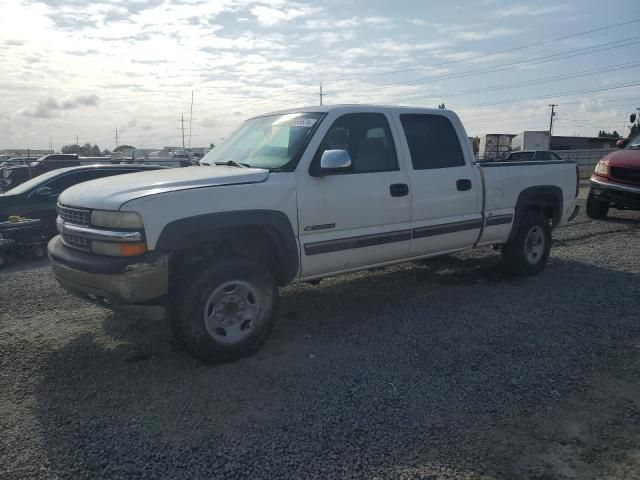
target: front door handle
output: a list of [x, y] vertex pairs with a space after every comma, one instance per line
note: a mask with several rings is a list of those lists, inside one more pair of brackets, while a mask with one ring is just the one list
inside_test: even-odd
[[457, 180], [456, 185], [458, 191], [467, 191], [471, 189], [472, 188], [472, 184], [471, 180], [467, 179], [461, 179]]
[[409, 188], [407, 184], [401, 183], [399, 184], [394, 184], [390, 185], [389, 190], [392, 197], [400, 197], [408, 195], [409, 191]]

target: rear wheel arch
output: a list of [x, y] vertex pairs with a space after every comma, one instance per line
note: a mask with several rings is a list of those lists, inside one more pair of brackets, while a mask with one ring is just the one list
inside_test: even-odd
[[548, 185], [546, 186], [536, 186], [525, 189], [521, 192], [516, 203], [514, 223], [509, 239], [510, 242], [518, 230], [520, 223], [526, 212], [533, 210], [542, 213], [547, 220], [551, 222], [552, 228], [558, 225], [561, 221], [563, 209], [563, 196], [562, 189], [557, 186]]
[[299, 267], [299, 253], [295, 234], [290, 222], [285, 213], [269, 210], [249, 210], [245, 211], [223, 212], [195, 216], [177, 220], [166, 225], [163, 229], [156, 244], [156, 250], [173, 252], [172, 263], [177, 266], [191, 258], [211, 258], [229, 255], [241, 256], [265, 265], [271, 271], [279, 286], [285, 285], [296, 277]]

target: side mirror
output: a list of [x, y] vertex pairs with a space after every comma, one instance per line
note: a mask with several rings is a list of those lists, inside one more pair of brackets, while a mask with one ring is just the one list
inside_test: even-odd
[[629, 139], [621, 139], [616, 142], [616, 148], [618, 148], [622, 149], [626, 147], [629, 142]]
[[630, 123], [635, 123], [637, 116], [638, 115], [634, 113], [630, 115]]
[[41, 188], [35, 191], [35, 196], [40, 197], [47, 197], [51, 196], [52, 192], [50, 188], [48, 187], [41, 187]]
[[352, 161], [349, 153], [345, 150], [325, 150], [322, 155], [320, 162], [320, 167], [317, 173], [320, 175], [337, 172], [348, 171], [352, 166]]

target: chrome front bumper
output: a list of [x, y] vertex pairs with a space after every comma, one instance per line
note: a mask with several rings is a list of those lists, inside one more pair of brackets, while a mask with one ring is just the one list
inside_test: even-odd
[[617, 183], [601, 181], [591, 177], [590, 181], [591, 187], [606, 190], [613, 190], [628, 193], [636, 194], [640, 195], [640, 187], [635, 187], [631, 185], [626, 185]]

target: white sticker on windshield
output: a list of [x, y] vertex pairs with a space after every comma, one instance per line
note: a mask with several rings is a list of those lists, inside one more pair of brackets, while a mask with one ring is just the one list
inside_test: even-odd
[[315, 124], [317, 120], [312, 118], [299, 118], [291, 121], [291, 126], [294, 127], [299, 127], [310, 128]]

